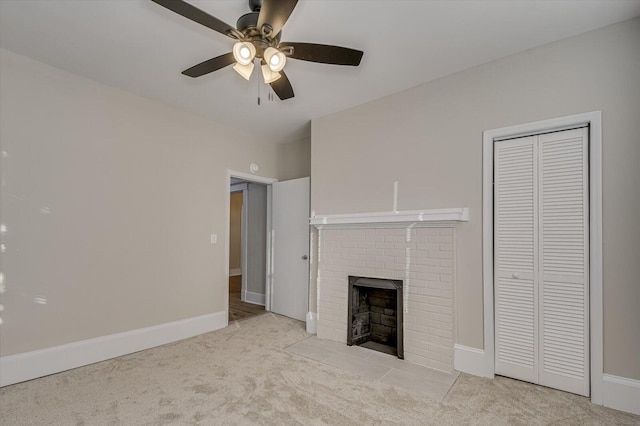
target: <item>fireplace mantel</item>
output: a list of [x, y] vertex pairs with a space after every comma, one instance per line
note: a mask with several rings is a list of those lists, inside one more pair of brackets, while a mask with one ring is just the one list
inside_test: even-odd
[[384, 228], [411, 227], [447, 227], [454, 226], [456, 222], [464, 222], [469, 221], [469, 208], [463, 208], [431, 209], [420, 210], [343, 214], [325, 215], [315, 215], [310, 218], [310, 224], [319, 229], [329, 228], [380, 227]]

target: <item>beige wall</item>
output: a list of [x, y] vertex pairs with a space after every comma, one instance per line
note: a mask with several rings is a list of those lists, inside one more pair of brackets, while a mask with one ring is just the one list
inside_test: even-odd
[[489, 129], [597, 110], [603, 113], [604, 271], [604, 372], [640, 380], [640, 225], [637, 218], [640, 206], [640, 135], [638, 124], [640, 116], [640, 19], [635, 19], [498, 60], [312, 122], [312, 209], [318, 214], [382, 211], [392, 211], [394, 180], [399, 182], [398, 208], [402, 210], [429, 208], [470, 207], [471, 221], [457, 227], [457, 280], [458, 344], [483, 348], [482, 259], [482, 132]]
[[[9, 355], [225, 310], [227, 264], [225, 256], [227, 169], [248, 172], [251, 161], [260, 164], [263, 176], [278, 177], [275, 147], [238, 130], [94, 82], [1, 49], [0, 54], [0, 143], [7, 156], [2, 159], [1, 217], [8, 230], [1, 238], [8, 250], [1, 256], [6, 289], [2, 297], [1, 355]], [[210, 233], [218, 233], [218, 244], [210, 245]], [[33, 303], [36, 297], [46, 298], [46, 304]]]
[[311, 172], [311, 142], [309, 135], [309, 138], [287, 143], [279, 144], [278, 149], [277, 166], [280, 173], [280, 180], [289, 180], [304, 177], [309, 177]]
[[241, 269], [242, 230], [242, 218], [243, 196], [243, 192], [241, 191], [230, 193], [230, 215], [229, 254], [229, 270]]

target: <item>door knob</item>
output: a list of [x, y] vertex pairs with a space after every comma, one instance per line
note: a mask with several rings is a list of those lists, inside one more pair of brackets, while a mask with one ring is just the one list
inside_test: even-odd
[[512, 274], [512, 278], [517, 279], [520, 277], [519, 273], [515, 272]]
[[301, 258], [304, 260], [307, 260], [308, 258], [308, 256], [307, 255], [303, 255]]

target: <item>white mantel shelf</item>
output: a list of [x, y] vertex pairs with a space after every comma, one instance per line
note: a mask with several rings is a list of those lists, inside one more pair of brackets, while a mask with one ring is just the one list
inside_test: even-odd
[[351, 214], [317, 215], [310, 218], [310, 224], [319, 229], [330, 227], [410, 227], [441, 227], [454, 226], [456, 222], [467, 222], [469, 219], [469, 208], [448, 208], [446, 209], [432, 209], [390, 212], [357, 213]]

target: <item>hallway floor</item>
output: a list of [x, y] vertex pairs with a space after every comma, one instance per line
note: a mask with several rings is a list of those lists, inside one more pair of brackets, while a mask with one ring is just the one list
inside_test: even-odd
[[265, 313], [266, 312], [264, 306], [254, 304], [241, 301], [241, 296], [242, 276], [229, 276], [229, 322], [241, 320]]

